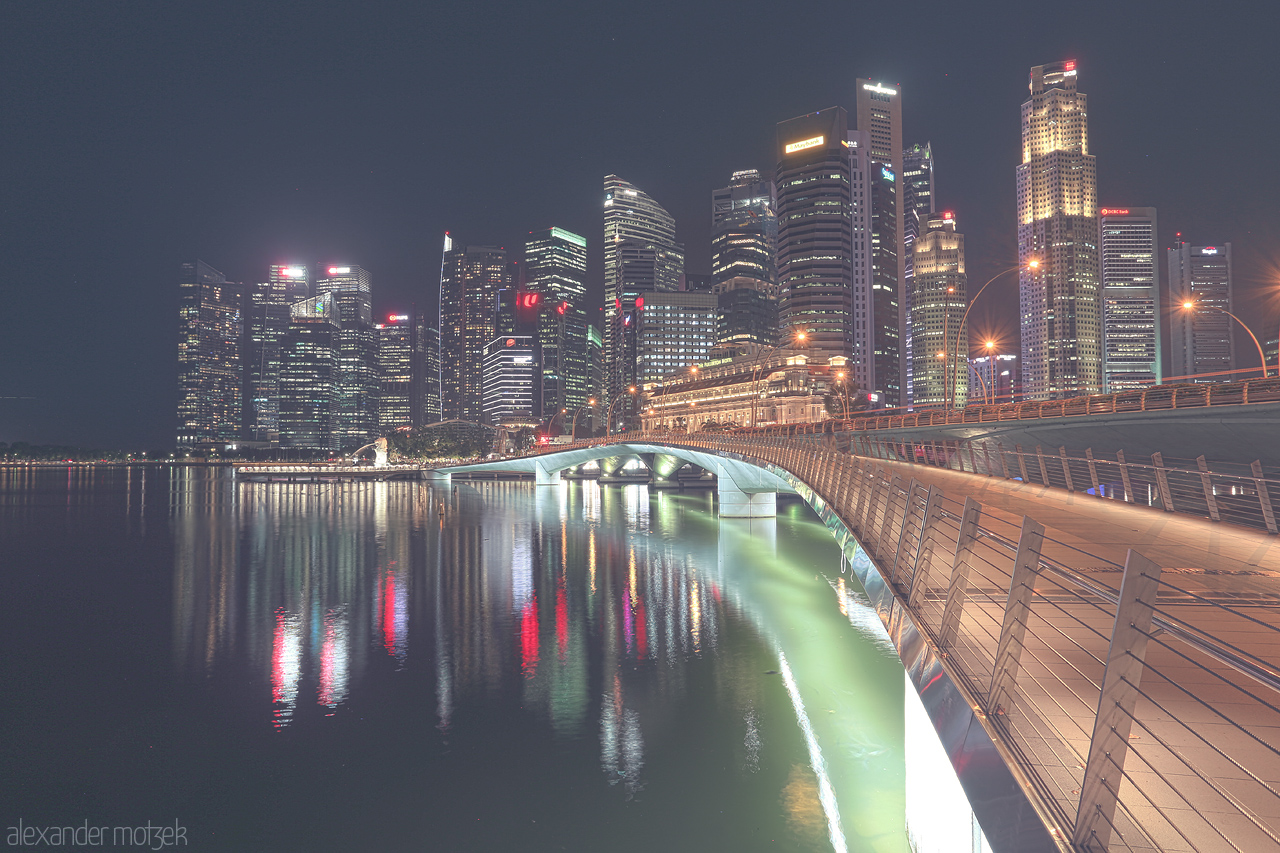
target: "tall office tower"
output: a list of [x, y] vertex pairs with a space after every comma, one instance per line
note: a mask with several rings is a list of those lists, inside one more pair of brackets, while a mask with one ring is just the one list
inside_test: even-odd
[[440, 354], [440, 338], [438, 329], [429, 324], [426, 317], [419, 314], [415, 321], [418, 342], [423, 351], [423, 357], [425, 365], [422, 384], [422, 413], [419, 425], [431, 424], [441, 421]]
[[[856, 129], [869, 134], [871, 162], [888, 167], [895, 179], [902, 177], [904, 158], [902, 135], [902, 108], [900, 90], [875, 81], [860, 78], [856, 80]], [[892, 270], [892, 278], [897, 290], [894, 301], [898, 308], [897, 335], [899, 341], [906, 336], [905, 331], [908, 325], [906, 313], [907, 299], [905, 268], [906, 254], [901, 241], [906, 232], [904, 225], [904, 211], [905, 195], [899, 191], [895, 200], [895, 215], [891, 224], [895, 241], [892, 247], [898, 266]], [[896, 364], [900, 376], [894, 382], [886, 375], [877, 376], [877, 382], [891, 395], [889, 405], [904, 405], [903, 390], [906, 386], [905, 360], [899, 358]], [[898, 389], [896, 396], [887, 390], [894, 387]], [[882, 322], [887, 326], [889, 320], [885, 317]]]
[[717, 311], [717, 295], [701, 292], [677, 292], [673, 293], [653, 293], [637, 299], [637, 313], [639, 331], [637, 351], [638, 383], [660, 381], [674, 372], [684, 371], [705, 361], [716, 341]]
[[905, 404], [904, 391], [905, 372], [903, 354], [904, 320], [902, 309], [904, 301], [899, 282], [900, 262], [897, 224], [900, 220], [896, 176], [887, 164], [874, 164], [871, 168], [866, 183], [869, 190], [871, 219], [870, 247], [871, 315], [869, 343], [874, 361], [874, 374], [868, 389], [878, 392], [887, 407], [897, 407]]
[[509, 275], [505, 249], [491, 246], [471, 246], [454, 249], [451, 238], [446, 234], [440, 286], [440, 352], [441, 416], [444, 421], [457, 419], [478, 423], [483, 420], [483, 360], [485, 347], [494, 339], [494, 322], [498, 291], [508, 283]]
[[316, 282], [316, 296], [329, 298], [334, 308], [334, 317], [338, 325], [331, 428], [339, 450], [354, 450], [373, 440], [377, 434], [377, 336], [372, 320], [370, 273], [357, 265], [341, 264], [322, 267]]
[[1019, 382], [1016, 356], [1011, 354], [975, 356], [970, 362], [969, 371], [969, 384], [972, 398], [976, 400], [988, 400], [994, 403], [1008, 403], [1018, 399]]
[[[855, 350], [854, 286], [866, 292], [869, 282], [855, 282], [853, 263], [855, 256], [855, 228], [869, 233], [869, 210], [854, 206], [855, 178], [846, 111], [839, 106], [778, 123], [777, 130], [778, 162], [776, 173], [778, 236], [777, 244], [780, 326], [785, 334], [793, 329], [806, 331], [808, 345], [835, 355], [851, 356]], [[865, 175], [856, 182], [865, 189]], [[860, 248], [864, 257], [870, 252], [867, 246]]]
[[1162, 381], [1162, 336], [1156, 241], [1157, 225], [1155, 208], [1130, 208], [1104, 208], [1099, 211], [1099, 252], [1101, 265], [1103, 357], [1104, 386], [1107, 393], [1146, 388]]
[[290, 320], [290, 306], [309, 295], [308, 268], [303, 264], [270, 265], [267, 282], [254, 285], [250, 292], [247, 309], [247, 335], [244, 407], [247, 439], [254, 442], [278, 443], [279, 377], [281, 353], [280, 347]]
[[[1180, 241], [1167, 251], [1171, 308], [1171, 349], [1173, 378], [1205, 374], [1192, 381], [1203, 382], [1233, 381], [1237, 362], [1231, 318], [1222, 312], [1233, 312], [1233, 301], [1231, 243], [1208, 246], [1194, 246]], [[1181, 308], [1188, 300], [1202, 306], [1198, 311]]]
[[927, 217], [935, 211], [934, 163], [929, 142], [912, 146], [903, 152], [901, 186], [903, 215], [902, 232], [904, 315], [908, 318], [903, 341], [903, 355], [906, 368], [906, 399], [909, 404], [913, 399], [914, 343], [910, 332], [913, 327], [911, 296], [913, 289], [913, 244], [920, 234]]
[[243, 363], [242, 359], [244, 295], [243, 285], [227, 281], [222, 273], [198, 260], [182, 264], [179, 281], [179, 312], [177, 444], [186, 448], [199, 444], [232, 441], [240, 437], [242, 425]]
[[772, 345], [776, 342], [777, 306], [777, 243], [776, 190], [773, 181], [762, 180], [757, 169], [733, 172], [729, 186], [714, 190], [712, 196], [712, 291], [718, 295], [717, 309], [719, 313], [717, 342], [723, 344], [750, 343]]
[[543, 231], [531, 233], [525, 245], [526, 288], [543, 296], [543, 304], [539, 313], [537, 333], [540, 352], [541, 386], [539, 398], [547, 418], [566, 408], [572, 411], [583, 405], [588, 398], [586, 284], [586, 239], [574, 233], [555, 226]]
[[[967, 302], [967, 282], [963, 234], [957, 231], [953, 214], [945, 212], [924, 217], [920, 236], [914, 242], [913, 275], [911, 299], [911, 336], [915, 343], [913, 354], [914, 404], [918, 406], [942, 406], [951, 398], [958, 407], [967, 401], [968, 381], [968, 335], [961, 325]], [[954, 398], [951, 389], [954, 380]]]
[[402, 427], [419, 425], [421, 416], [415, 417], [415, 402], [420, 406], [421, 385], [425, 362], [416, 333], [417, 327], [410, 314], [393, 314], [388, 316], [385, 323], [374, 324], [378, 337], [377, 368], [379, 378], [378, 413], [378, 428], [381, 435]]
[[669, 213], [645, 193], [613, 174], [604, 178], [605, 322], [605, 391], [609, 401], [621, 394], [627, 397], [615, 408], [614, 423], [626, 425], [634, 415], [635, 399], [625, 392], [638, 382], [636, 301], [649, 293], [678, 291], [684, 270], [684, 248], [675, 239], [674, 220]]
[[494, 337], [485, 346], [482, 360], [484, 413], [486, 421], [491, 424], [518, 422], [534, 423], [543, 417], [541, 393], [538, 333], [540, 313], [546, 301], [542, 294], [514, 286], [508, 286], [499, 291], [496, 304]]
[[604, 349], [603, 336], [596, 325], [590, 323], [587, 328], [587, 351], [589, 399], [595, 399], [596, 403], [584, 413], [584, 418], [589, 419], [590, 427], [593, 434], [597, 423], [601, 422], [605, 415], [604, 372]]
[[279, 384], [279, 438], [281, 447], [335, 452], [339, 450], [339, 440], [333, 429], [334, 382], [336, 370], [339, 328], [336, 308], [329, 296], [317, 296], [295, 303], [291, 308], [291, 320], [281, 344], [281, 362]]
[[[1024, 399], [1044, 399], [1101, 393], [1103, 382], [1102, 328], [1100, 303], [1095, 156], [1088, 154], [1086, 95], [1077, 91], [1076, 62], [1065, 61], [1030, 69], [1030, 97], [1021, 107], [1022, 161], [1017, 167], [1018, 229], [1020, 276], [1021, 367]], [[1032, 259], [1040, 261], [1038, 268], [1026, 268]]]

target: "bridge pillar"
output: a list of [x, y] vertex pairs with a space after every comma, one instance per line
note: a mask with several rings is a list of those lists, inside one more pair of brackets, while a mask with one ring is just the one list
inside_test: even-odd
[[776, 517], [776, 492], [746, 493], [735, 487], [729, 477], [720, 475], [717, 479], [717, 501], [719, 509], [719, 516], [723, 518], [761, 518]]
[[430, 482], [436, 485], [447, 486], [451, 484], [451, 473], [438, 471], [433, 469], [421, 469], [421, 478]]
[[647, 460], [652, 472], [651, 488], [677, 488], [679, 484], [674, 477], [675, 473], [682, 466], [683, 461], [674, 456], [663, 454], [653, 454], [651, 460]]
[[560, 483], [561, 477], [559, 468], [552, 469], [545, 466], [540, 462], [535, 462], [535, 484], [540, 486], [543, 485], [556, 485]]

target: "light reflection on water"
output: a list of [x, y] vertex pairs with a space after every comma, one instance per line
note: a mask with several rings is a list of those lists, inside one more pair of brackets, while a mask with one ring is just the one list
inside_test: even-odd
[[[845, 586], [834, 542], [803, 508], [784, 502], [780, 519], [715, 519], [710, 491], [669, 492], [583, 481], [549, 487], [497, 481], [440, 488], [421, 483], [239, 484], [213, 469], [177, 468], [170, 472], [120, 471], [130, 535], [146, 535], [142, 519], [172, 534], [171, 659], [181, 681], [224, 711], [275, 734], [284, 760], [299, 763], [298, 750], [324, 754], [339, 737], [381, 726], [367, 750], [372, 779], [402, 760], [403, 744], [420, 742], [412, 772], [382, 793], [417, 804], [429, 790], [431, 837], [450, 849], [483, 849], [460, 813], [490, 796], [457, 767], [475, 765], [477, 778], [556, 779], [539, 785], [589, 800], [525, 818], [560, 834], [539, 840], [518, 833], [509, 800], [478, 814], [510, 849], [621, 849], [754, 849], [779, 843], [786, 849], [904, 851], [901, 666], [885, 649], [858, 590]], [[339, 788], [360, 771], [333, 766], [313, 784]], [[79, 480], [68, 491], [68, 514], [83, 497]], [[305, 811], [317, 834], [332, 822]], [[234, 691], [251, 697], [234, 705], [222, 699]], [[499, 755], [485, 753], [489, 742], [504, 744]], [[244, 782], [215, 776], [214, 787]], [[388, 723], [388, 707], [404, 711]]]

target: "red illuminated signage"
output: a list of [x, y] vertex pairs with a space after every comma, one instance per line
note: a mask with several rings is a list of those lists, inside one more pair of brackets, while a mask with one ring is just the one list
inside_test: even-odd
[[1129, 209], [1113, 209], [1104, 208], [1100, 209], [1100, 216], [1120, 216], [1129, 215]]
[[637, 297], [635, 304], [636, 309], [642, 309], [644, 305], [644, 301], [643, 297]]
[[1067, 61], [1065, 64], [1065, 70], [1071, 70], [1075, 69], [1075, 65], [1076, 65], [1075, 61]]
[[568, 302], [563, 302], [556, 308], [559, 315], [564, 315], [568, 307]]
[[516, 343], [513, 338], [506, 339], [506, 347], [513, 347]]
[[540, 295], [535, 293], [528, 293], [520, 295], [518, 302], [519, 306], [523, 308], [535, 308], [538, 304], [540, 300]]

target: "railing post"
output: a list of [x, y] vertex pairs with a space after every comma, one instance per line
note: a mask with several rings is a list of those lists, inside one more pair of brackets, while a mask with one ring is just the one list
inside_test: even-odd
[[1129, 472], [1123, 450], [1118, 450], [1117, 455], [1118, 465], [1120, 470], [1126, 503], [1136, 503]]
[[1093, 456], [1091, 448], [1087, 448], [1085, 452], [1091, 481], [1095, 496], [1102, 497], [1102, 490], [1099, 480], [1096, 462]]
[[1059, 454], [1068, 491], [1074, 492], [1074, 485], [1072, 475], [1069, 466], [1068, 458], [1065, 450], [1065, 446], [1060, 446], [1059, 450]]
[[976, 462], [973, 450], [973, 444], [972, 440], [967, 441], [965, 446], [968, 452], [969, 456], [970, 471], [975, 474], [977, 474]]
[[1049, 485], [1046, 463], [1044, 457], [1042, 446], [1038, 444], [1036, 447], [1036, 452], [1040, 473], [1042, 478], [1042, 482], [1045, 486]]
[[997, 447], [998, 457], [1000, 461], [1000, 466], [1001, 474], [1004, 479], [1010, 479], [1010, 475], [1008, 470], [1006, 454], [1003, 448], [1002, 442], [998, 442]]
[[926, 585], [921, 578], [928, 573], [928, 568], [931, 564], [934, 547], [934, 529], [941, 512], [942, 492], [935, 487], [930, 486], [914, 564], [908, 598], [909, 609], [914, 613], [918, 613], [920, 601], [924, 594]]
[[991, 459], [989, 449], [989, 443], [985, 439], [982, 443], [983, 452], [986, 474], [989, 477], [994, 476], [991, 464]]
[[1211, 519], [1216, 522], [1220, 522], [1221, 518], [1219, 513], [1210, 475], [1205, 457], [1202, 455], [1196, 458], [1197, 464], [1200, 474], [1204, 495]]
[[942, 621], [939, 631], [939, 643], [945, 650], [954, 646], [963, 609], [963, 603], [967, 593], [971, 557], [977, 541], [978, 529], [982, 505], [970, 497], [966, 497], [959, 530]]
[[868, 476], [870, 468], [869, 464], [860, 464], [858, 472], [858, 483], [856, 505], [854, 511], [854, 521], [859, 527], [859, 536], [865, 538], [867, 527], [865, 523], [865, 510], [868, 493], [872, 487]]
[[1014, 693], [1027, 626], [1035, 579], [1038, 575], [1040, 557], [1045, 529], [1043, 525], [1025, 515], [1011, 576], [1010, 588], [998, 643], [988, 698], [988, 714], [1007, 714], [1012, 707]]
[[893, 508], [898, 491], [901, 487], [902, 477], [896, 474], [892, 480], [887, 491], [884, 510], [884, 516], [881, 522], [881, 527], [877, 539], [877, 556], [881, 561], [883, 570], [883, 562], [887, 556], [887, 552], [884, 546], [888, 542], [891, 531]]
[[1167, 472], [1163, 465], [1162, 455], [1159, 451], [1152, 455], [1153, 466], [1155, 467], [1157, 483], [1163, 508], [1167, 512], [1174, 512], [1172, 497], [1168, 481]]
[[1271, 502], [1267, 483], [1263, 476], [1263, 470], [1259, 460], [1255, 460], [1251, 465], [1251, 469], [1255, 483], [1255, 487], [1259, 498], [1263, 519], [1269, 532], [1277, 535], [1277, 524], [1274, 511]]
[[1122, 782], [1129, 737], [1144, 667], [1144, 660], [1161, 570], [1159, 566], [1131, 549], [1126, 561], [1102, 686], [1083, 780], [1072, 842], [1077, 849], [1109, 849], [1119, 789]]
[[922, 491], [923, 485], [913, 478], [907, 491], [902, 513], [902, 520], [898, 530], [897, 542], [890, 574], [891, 582], [896, 586], [901, 582], [901, 566], [906, 560], [905, 547], [909, 520], [912, 514], [918, 488]]
[[1021, 445], [1016, 443], [1015, 445], [1022, 481], [1024, 483], [1029, 483], [1029, 476], [1026, 464], [1025, 454]]

